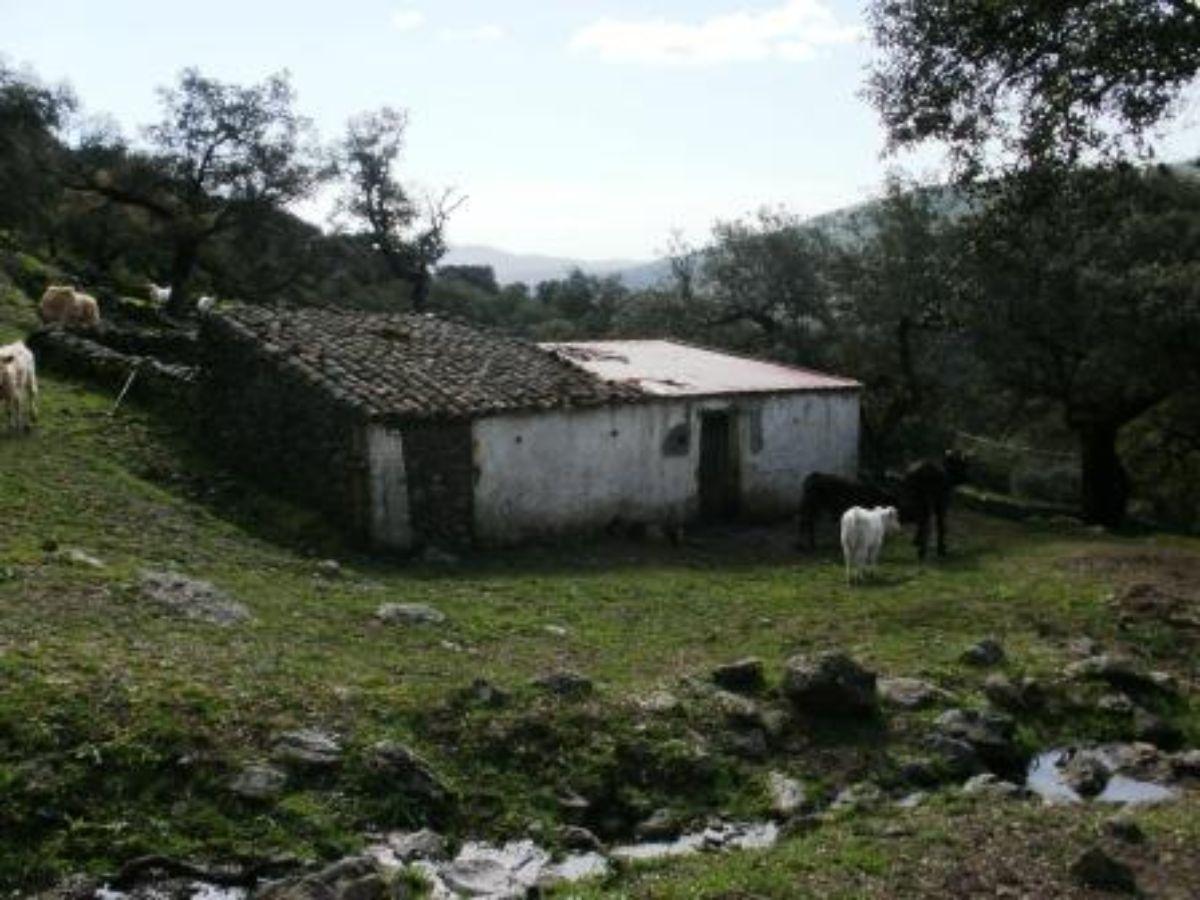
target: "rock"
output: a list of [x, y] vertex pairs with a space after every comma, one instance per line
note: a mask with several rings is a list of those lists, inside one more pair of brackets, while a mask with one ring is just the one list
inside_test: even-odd
[[1059, 763], [1065, 783], [1081, 796], [1087, 798], [1096, 796], [1102, 793], [1111, 775], [1110, 768], [1096, 751], [1080, 750], [1067, 755]]
[[375, 618], [384, 624], [406, 625], [440, 624], [446, 621], [446, 617], [442, 612], [426, 604], [412, 603], [382, 603], [375, 612]]
[[[900, 764], [898, 772], [899, 778], [904, 784], [922, 787], [930, 787], [936, 785], [939, 780], [934, 763], [927, 759], [909, 759]], [[977, 760], [970, 746], [962, 742], [950, 742], [961, 745], [960, 752], [965, 753], [972, 763], [977, 764]], [[962, 775], [976, 766], [968, 764], [965, 768], [961, 766], [950, 767], [962, 770]], [[950, 741], [950, 739], [941, 738], [941, 740]]]
[[230, 784], [230, 791], [244, 798], [254, 800], [266, 800], [273, 799], [282, 793], [287, 777], [286, 773], [269, 765], [255, 764], [243, 768]]
[[1073, 878], [1082, 886], [1099, 890], [1135, 894], [1138, 890], [1133, 871], [1125, 864], [1111, 857], [1101, 847], [1093, 846], [1080, 855], [1072, 865], [1070, 871]]
[[[941, 765], [947, 774], [953, 777], [962, 777], [976, 772], [983, 766], [980, 756], [972, 745], [966, 741], [936, 732], [925, 737], [925, 745]], [[935, 773], [926, 781], [913, 781], [913, 783], [928, 785], [934, 784], [938, 780]], [[913, 763], [914, 766], [921, 763]]]
[[860, 782], [845, 788], [837, 794], [830, 806], [831, 810], [842, 811], [855, 811], [875, 808], [881, 805], [885, 799], [884, 795], [878, 786], [868, 782]]
[[764, 669], [762, 660], [754, 657], [749, 657], [719, 666], [712, 671], [712, 680], [721, 687], [730, 691], [754, 692], [762, 689], [765, 684]]
[[680, 823], [668, 809], [658, 809], [649, 818], [639, 823], [634, 830], [638, 839], [644, 841], [658, 841], [671, 840], [677, 837], [681, 831]]
[[1135, 706], [1132, 700], [1126, 695], [1122, 693], [1111, 693], [1101, 696], [1097, 702], [1097, 710], [1116, 715], [1129, 715], [1134, 712]]
[[258, 888], [253, 894], [254, 900], [388, 900], [387, 884], [384, 880], [375, 861], [368, 857], [351, 857], [335, 863], [313, 874], [294, 877], [268, 883]]
[[370, 770], [389, 781], [391, 788], [432, 805], [443, 805], [452, 798], [452, 791], [422, 757], [398, 742], [385, 740], [376, 743], [371, 749], [367, 762]]
[[1172, 771], [1182, 777], [1195, 777], [1200, 778], [1200, 749], [1194, 749], [1176, 754], [1171, 761]]
[[725, 748], [731, 755], [748, 760], [764, 760], [770, 752], [765, 732], [760, 728], [748, 731], [726, 735], [724, 742]]
[[342, 573], [342, 568], [339, 562], [333, 559], [326, 559], [319, 562], [316, 567], [316, 573], [321, 577], [331, 580], [339, 578]]
[[897, 677], [878, 679], [878, 690], [880, 697], [885, 703], [904, 709], [921, 709], [939, 702], [948, 701], [952, 695], [929, 682], [914, 678]]
[[417, 859], [436, 860], [444, 857], [446, 852], [446, 841], [443, 836], [429, 829], [423, 829], [413, 832], [394, 832], [387, 835], [386, 842], [388, 847], [399, 860], [407, 862]]
[[966, 649], [961, 655], [961, 661], [974, 666], [987, 667], [1000, 664], [1005, 658], [1005, 653], [1001, 644], [995, 638], [987, 637]]
[[1174, 750], [1182, 744], [1184, 737], [1183, 733], [1178, 727], [1159, 716], [1139, 707], [1135, 709], [1133, 722], [1134, 734], [1139, 741], [1145, 741], [1165, 750]]
[[876, 709], [876, 674], [861, 666], [846, 654], [837, 651], [823, 653], [816, 657], [796, 656], [787, 661], [782, 687], [783, 692], [797, 710], [806, 714], [829, 715], [853, 715], [872, 714]]
[[1069, 640], [1066, 646], [1067, 651], [1072, 655], [1078, 657], [1093, 657], [1100, 654], [1101, 650], [1101, 645], [1093, 639], [1088, 637], [1080, 637]]
[[593, 683], [587, 676], [571, 671], [560, 671], [535, 678], [532, 683], [536, 686], [562, 697], [576, 699], [586, 697], [593, 693], [594, 687]]
[[1000, 779], [992, 773], [982, 773], [971, 778], [963, 784], [962, 789], [963, 793], [969, 795], [980, 795], [1005, 799], [1019, 799], [1026, 795], [1025, 789], [1011, 782]]
[[273, 756], [276, 760], [305, 767], [326, 768], [338, 765], [341, 761], [342, 747], [335, 737], [316, 729], [300, 729], [279, 735], [275, 742]]
[[943, 736], [968, 743], [985, 765], [1000, 774], [1018, 780], [1024, 776], [1024, 758], [1015, 743], [1015, 722], [1008, 716], [1000, 713], [957, 708], [946, 711], [935, 720], [935, 729]]
[[565, 791], [556, 798], [560, 809], [569, 814], [578, 815], [586, 813], [591, 807], [591, 803], [584, 797], [573, 791]]
[[983, 693], [992, 704], [1003, 709], [1016, 710], [1026, 708], [1026, 703], [1021, 688], [1006, 675], [999, 673], [992, 673], [986, 679], [983, 686]]
[[563, 847], [569, 850], [599, 852], [603, 850], [603, 844], [595, 834], [586, 828], [573, 825], [562, 825], [556, 829], [555, 834], [559, 843]]
[[780, 772], [772, 771], [767, 775], [767, 790], [770, 801], [771, 813], [778, 818], [788, 818], [801, 810], [806, 801], [806, 793], [802, 783]]
[[174, 572], [143, 570], [140, 575], [140, 589], [142, 596], [174, 614], [189, 619], [227, 626], [250, 620], [252, 616], [246, 606], [234, 600], [226, 593], [209, 582], [191, 578]]
[[1127, 656], [1115, 654], [1101, 654], [1078, 661], [1067, 666], [1065, 672], [1068, 677], [1078, 680], [1102, 680], [1119, 689], [1136, 693], [1160, 693], [1172, 695], [1178, 688], [1170, 674], [1159, 672], [1145, 673], [1140, 670], [1136, 662]]
[[79, 548], [65, 548], [58, 551], [54, 554], [56, 559], [74, 566], [99, 570], [106, 568], [105, 563], [96, 557]]
[[1101, 824], [1105, 833], [1114, 838], [1125, 843], [1134, 844], [1141, 844], [1145, 842], [1146, 838], [1145, 832], [1133, 817], [1125, 811], [1107, 819]]
[[543, 871], [550, 862], [549, 855], [529, 841], [517, 841], [500, 847], [471, 843], [465, 844], [453, 862], [440, 869], [441, 879], [452, 892], [470, 897], [522, 898], [536, 885]]
[[712, 703], [730, 726], [736, 729], [758, 729], [762, 727], [762, 716], [758, 705], [753, 699], [725, 690], [717, 690], [712, 695]]
[[471, 701], [487, 707], [498, 708], [506, 706], [510, 699], [509, 694], [500, 688], [483, 678], [476, 678], [464, 692], [464, 696]]
[[564, 637], [568, 635], [568, 630], [565, 626], [551, 624], [547, 624], [542, 627], [542, 630], [546, 633], [556, 637]]
[[664, 713], [676, 711], [680, 706], [680, 701], [676, 696], [664, 690], [655, 690], [635, 700], [636, 705], [643, 711], [653, 713]]
[[917, 807], [924, 803], [927, 798], [927, 793], [920, 791], [915, 791], [906, 795], [896, 802], [896, 806], [902, 809], [912, 809]]

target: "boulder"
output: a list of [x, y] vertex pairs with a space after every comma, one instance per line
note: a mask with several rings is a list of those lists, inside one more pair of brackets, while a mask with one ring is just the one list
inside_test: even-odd
[[1105, 820], [1102, 824], [1103, 831], [1108, 835], [1124, 843], [1133, 844], [1143, 844], [1146, 840], [1146, 835], [1144, 831], [1134, 818], [1126, 810]]
[[230, 626], [252, 619], [248, 608], [211, 583], [172, 572], [145, 570], [140, 573], [140, 590], [143, 597], [157, 604], [171, 613], [191, 620], [207, 622], [223, 626]]
[[394, 741], [385, 740], [376, 743], [371, 749], [367, 761], [368, 768], [378, 776], [388, 781], [391, 788], [431, 805], [443, 805], [452, 798], [452, 791], [423, 758], [402, 744]]
[[271, 766], [259, 764], [253, 764], [246, 767], [239, 772], [230, 783], [230, 790], [237, 795], [250, 800], [266, 800], [273, 799], [281, 794], [286, 783], [287, 776], [285, 772]]
[[428, 829], [423, 829], [413, 832], [395, 832], [387, 835], [386, 842], [388, 847], [399, 860], [407, 862], [417, 859], [433, 860], [443, 858], [446, 852], [446, 839], [438, 833]]
[[775, 817], [785, 819], [800, 811], [806, 801], [806, 793], [802, 783], [780, 772], [772, 771], [767, 775], [767, 791], [770, 802], [771, 812]]
[[638, 839], [644, 841], [661, 841], [675, 839], [681, 832], [681, 826], [677, 818], [668, 809], [658, 809], [651, 816], [638, 824], [635, 829], [635, 833]]
[[1082, 797], [1088, 798], [1096, 796], [1102, 793], [1111, 775], [1111, 769], [1097, 751], [1079, 750], [1065, 756], [1059, 763], [1064, 782]]
[[859, 782], [843, 789], [836, 796], [830, 806], [830, 810], [841, 811], [854, 811], [878, 808], [884, 801], [886, 797], [877, 785], [867, 782]]
[[872, 714], [877, 708], [876, 675], [860, 665], [846, 654], [834, 651], [823, 653], [815, 657], [793, 656], [786, 664], [782, 688], [784, 694], [799, 712], [814, 715], [859, 715]]
[[899, 708], [912, 710], [925, 708], [940, 702], [945, 702], [952, 698], [950, 694], [929, 682], [920, 679], [904, 677], [880, 678], [878, 682], [879, 697], [886, 703]]
[[964, 650], [960, 657], [963, 662], [973, 666], [988, 667], [998, 665], [1005, 659], [1005, 652], [1002, 645], [995, 639], [991, 637], [987, 637]]
[[1132, 894], [1136, 894], [1138, 890], [1134, 874], [1128, 865], [1110, 856], [1100, 847], [1093, 846], [1081, 854], [1072, 865], [1070, 871], [1073, 878], [1081, 886], [1098, 890]]
[[712, 681], [728, 691], [753, 692], [763, 689], [765, 683], [764, 668], [762, 660], [754, 657], [750, 657], [716, 667], [712, 672]]
[[388, 900], [388, 885], [375, 861], [369, 857], [350, 857], [334, 863], [315, 873], [266, 883], [255, 890], [252, 896], [256, 900]]
[[586, 828], [574, 825], [561, 825], [554, 831], [559, 844], [569, 850], [599, 852], [603, 850], [603, 844], [593, 832]]
[[[936, 731], [926, 736], [924, 744], [944, 772], [952, 777], [962, 777], [978, 772], [983, 764], [977, 751], [969, 742]], [[920, 760], [909, 764], [906, 769], [912, 783], [926, 786], [936, 783], [939, 779], [936, 770], [926, 768]], [[929, 780], [917, 780], [926, 776]]]
[[443, 623], [446, 619], [445, 615], [440, 611], [426, 604], [412, 603], [382, 603], [375, 612], [375, 618], [382, 623], [396, 625], [431, 625]]
[[300, 729], [280, 734], [276, 739], [272, 756], [278, 761], [303, 767], [318, 768], [329, 768], [337, 765], [341, 762], [342, 748], [337, 738], [317, 729]]
[[1165, 750], [1173, 750], [1177, 748], [1183, 743], [1184, 735], [1181, 729], [1165, 719], [1142, 708], [1138, 707], [1134, 712], [1133, 727], [1136, 740], [1147, 742]]
[[333, 559], [320, 560], [316, 567], [316, 571], [317, 575], [323, 578], [331, 580], [339, 578], [342, 573], [342, 568], [339, 562]]
[[1167, 673], [1159, 672], [1143, 672], [1135, 660], [1121, 654], [1098, 654], [1068, 665], [1065, 672], [1068, 677], [1078, 680], [1102, 680], [1120, 690], [1144, 694], [1160, 694], [1174, 696], [1179, 688], [1174, 678]]
[[554, 694], [565, 698], [578, 699], [588, 696], [594, 692], [593, 682], [586, 676], [576, 672], [565, 670], [536, 677], [532, 682], [535, 686]]
[[1019, 799], [1028, 795], [1025, 789], [1009, 781], [1003, 780], [991, 773], [982, 773], [969, 779], [963, 784], [962, 789], [964, 794], [976, 796], [984, 796], [1002, 799]]
[[944, 737], [965, 742], [971, 747], [986, 766], [1001, 775], [1017, 780], [1024, 777], [1025, 759], [1015, 742], [1015, 723], [1009, 716], [995, 712], [956, 708], [947, 711], [935, 720], [935, 730]]
[[1177, 776], [1200, 778], [1200, 749], [1192, 749], [1175, 755], [1171, 761], [1172, 769]]

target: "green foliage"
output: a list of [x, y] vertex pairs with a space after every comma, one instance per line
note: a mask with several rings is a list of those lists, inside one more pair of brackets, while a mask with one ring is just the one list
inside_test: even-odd
[[867, 95], [879, 111], [893, 147], [906, 147], [931, 139], [947, 144], [961, 174], [971, 178], [986, 168], [989, 156], [999, 150], [1003, 157], [1024, 167], [1078, 165], [1090, 152], [1119, 153], [1129, 148], [1142, 149], [1156, 126], [1176, 112], [1176, 101], [1200, 72], [1200, 8], [1188, 0], [1080, 0], [996, 2], [992, 0], [872, 0], [868, 13], [879, 54], [868, 82]]

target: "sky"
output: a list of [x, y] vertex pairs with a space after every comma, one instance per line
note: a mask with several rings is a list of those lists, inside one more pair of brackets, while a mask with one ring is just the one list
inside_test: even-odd
[[[716, 220], [744, 216], [765, 205], [811, 215], [860, 201], [876, 193], [890, 168], [932, 178], [941, 170], [936, 148], [900, 159], [881, 157], [885, 141], [873, 111], [859, 95], [872, 51], [863, 29], [862, 3], [845, 0], [541, 0], [345, 0], [337, 1], [218, 0], [193, 3], [133, 0], [0, 0], [0, 54], [11, 64], [29, 64], [45, 81], [69, 81], [89, 113], [110, 113], [128, 135], [157, 118], [156, 86], [168, 85], [186, 65], [223, 80], [249, 84], [280, 70], [290, 71], [300, 111], [312, 118], [326, 141], [337, 138], [349, 116], [385, 105], [407, 108], [410, 119], [402, 171], [407, 182], [432, 192], [451, 186], [467, 197], [447, 228], [450, 242], [581, 258], [651, 258], [663, 252], [673, 231], [701, 241]], [[301, 212], [320, 221], [328, 204], [320, 199]]]

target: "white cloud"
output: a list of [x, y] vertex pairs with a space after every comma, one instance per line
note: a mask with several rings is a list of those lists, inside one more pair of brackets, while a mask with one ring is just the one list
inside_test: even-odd
[[820, 47], [852, 43], [861, 39], [862, 29], [858, 24], [843, 24], [821, 0], [787, 0], [779, 6], [760, 11], [741, 11], [712, 17], [696, 24], [662, 19], [624, 20], [604, 18], [585, 26], [572, 36], [569, 46], [573, 51], [594, 54], [607, 62], [664, 65], [702, 65], [769, 60], [799, 61], [811, 59]]
[[440, 33], [442, 39], [471, 43], [489, 43], [499, 41], [507, 37], [508, 32], [503, 26], [492, 24], [484, 24], [479, 26], [464, 28], [443, 28]]
[[418, 10], [412, 9], [406, 9], [395, 12], [392, 16], [391, 21], [392, 26], [397, 30], [402, 32], [414, 30], [422, 26], [425, 21], [425, 15]]

